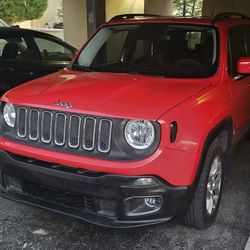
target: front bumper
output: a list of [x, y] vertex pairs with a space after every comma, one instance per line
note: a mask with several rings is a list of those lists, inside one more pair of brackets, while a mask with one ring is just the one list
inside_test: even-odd
[[[188, 187], [174, 187], [169, 185], [161, 179], [154, 176], [149, 176], [156, 180], [156, 184], [149, 186], [135, 186], [134, 181], [142, 176], [129, 176], [115, 175], [72, 168], [64, 166], [36, 160], [8, 153], [4, 151], [0, 150], [0, 195], [8, 199], [34, 205], [40, 207], [79, 218], [92, 223], [103, 226], [121, 228], [142, 226], [159, 223], [169, 220], [180, 213], [186, 207], [188, 192]], [[157, 196], [162, 197], [162, 206], [160, 210], [152, 214], [137, 216], [127, 216], [124, 207], [124, 200], [133, 197], [154, 197]], [[21, 184], [21, 188], [13, 188], [9, 183], [9, 177], [16, 179]]]

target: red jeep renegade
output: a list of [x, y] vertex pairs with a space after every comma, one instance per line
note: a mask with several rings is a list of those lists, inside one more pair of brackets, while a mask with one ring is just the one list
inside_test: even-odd
[[185, 224], [198, 228], [207, 227], [213, 222], [217, 214], [222, 192], [223, 181], [228, 169], [231, 149], [248, 130], [250, 115], [250, 36], [250, 21], [248, 17], [237, 13], [223, 13], [213, 18], [170, 18], [133, 14], [117, 16], [101, 27], [79, 52], [67, 69], [25, 84], [10, 91], [1, 98], [0, 171], [0, 190], [3, 197], [77, 217], [96, 224], [112, 227], [135, 227], [167, 221], [176, 216], [181, 217]]

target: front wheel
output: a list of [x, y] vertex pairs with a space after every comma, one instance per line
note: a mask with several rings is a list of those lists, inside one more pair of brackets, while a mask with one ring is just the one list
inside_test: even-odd
[[203, 168], [196, 190], [194, 194], [193, 199], [187, 212], [184, 217], [184, 224], [197, 228], [206, 228], [210, 226], [214, 221], [218, 212], [218, 210], [221, 198], [224, 174], [225, 157], [221, 146], [217, 140], [214, 140], [210, 146], [206, 154]]

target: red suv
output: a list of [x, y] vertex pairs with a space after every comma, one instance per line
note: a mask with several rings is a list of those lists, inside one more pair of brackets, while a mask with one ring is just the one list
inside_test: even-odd
[[1, 193], [3, 197], [77, 217], [96, 224], [112, 227], [135, 227], [167, 221], [176, 216], [181, 217], [185, 224], [198, 228], [207, 227], [213, 222], [217, 214], [222, 192], [223, 181], [229, 169], [230, 150], [248, 130], [250, 115], [250, 23], [248, 16], [232, 13], [223, 13], [213, 19], [197, 18], [169, 18], [144, 15], [127, 15], [117, 16], [101, 27], [76, 56], [69, 67], [59, 72], [27, 83], [12, 90], [1, 98], [0, 173]]

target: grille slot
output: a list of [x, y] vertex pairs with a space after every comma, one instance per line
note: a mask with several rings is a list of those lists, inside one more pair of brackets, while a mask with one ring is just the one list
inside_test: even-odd
[[66, 115], [62, 113], [57, 113], [55, 117], [55, 135], [54, 140], [56, 145], [59, 146], [63, 146], [65, 144], [66, 130]]
[[50, 143], [52, 139], [52, 117], [53, 117], [52, 113], [47, 111], [43, 111], [42, 113], [41, 130], [41, 138], [42, 142], [46, 143]]
[[33, 141], [38, 140], [39, 136], [39, 111], [35, 109], [31, 109], [29, 113], [29, 139], [33, 140], [35, 140]]
[[71, 115], [70, 117], [69, 126], [69, 134], [68, 145], [72, 148], [78, 148], [80, 143], [80, 135], [81, 121], [81, 117], [75, 115]]
[[18, 110], [17, 121], [17, 135], [22, 138], [25, 138], [26, 137], [27, 123], [27, 109], [23, 108], [19, 108]]
[[83, 130], [83, 148], [90, 151], [94, 149], [95, 138], [96, 128], [96, 119], [89, 117], [85, 117], [84, 121]]
[[84, 152], [83, 151], [95, 154], [98, 152], [103, 153], [107, 153], [111, 150], [112, 132], [112, 120], [75, 114], [66, 113], [54, 111], [50, 111], [23, 107], [17, 107], [17, 123], [16, 131], [18, 139], [25, 139], [25, 142], [31, 141], [36, 141], [37, 144], [42, 146], [53, 147], [57, 150], [64, 150], [73, 149]]
[[107, 153], [110, 151], [111, 141], [112, 126], [112, 122], [109, 120], [105, 119], [101, 119], [100, 122], [99, 126], [98, 143], [98, 150], [103, 153]]

